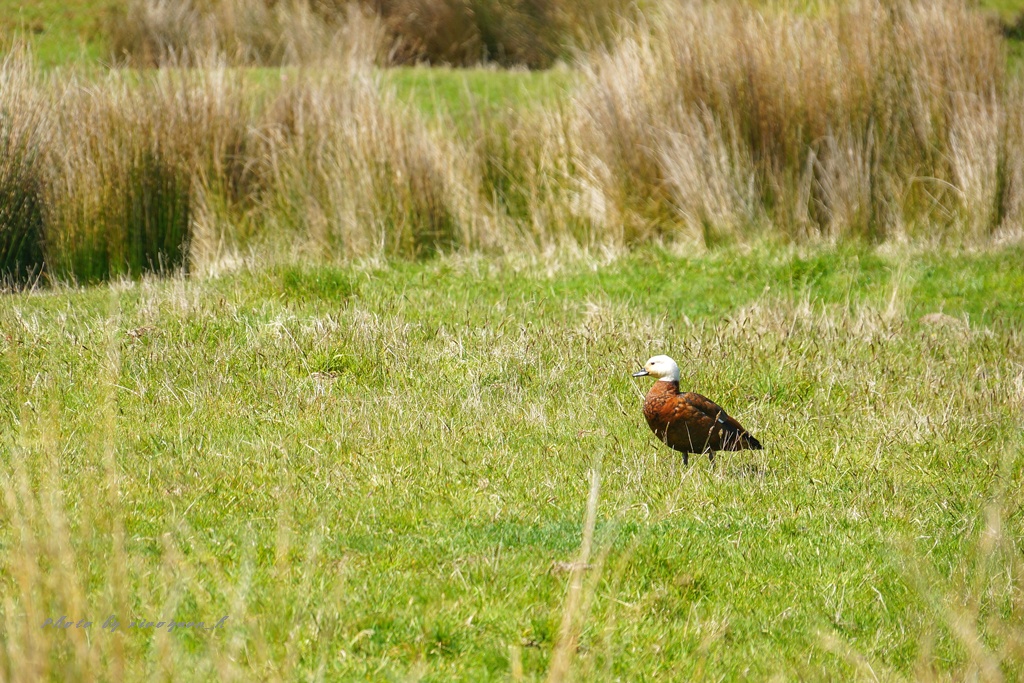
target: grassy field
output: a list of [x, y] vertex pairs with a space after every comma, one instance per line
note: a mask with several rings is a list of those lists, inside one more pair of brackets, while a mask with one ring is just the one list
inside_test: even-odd
[[392, 87], [400, 100], [414, 105], [428, 117], [446, 116], [461, 125], [471, 125], [477, 115], [512, 110], [538, 109], [564, 99], [578, 78], [570, 69], [556, 69], [540, 72], [481, 69], [464, 69], [458, 70], [434, 67], [395, 67], [385, 73], [385, 83]]
[[[1021, 564], [1024, 378], [1024, 277], [1019, 246], [972, 254], [846, 247], [805, 252], [763, 244], [751, 254], [721, 250], [687, 258], [653, 247], [626, 254], [529, 260], [447, 257], [424, 264], [369, 262], [344, 266], [255, 268], [217, 278], [156, 280], [6, 296], [0, 303], [0, 451], [6, 478], [0, 541], [4, 680], [143, 678], [254, 680], [534, 680], [566, 672], [586, 680], [909, 678], [1011, 680], [1024, 674], [1024, 568]], [[681, 360], [684, 384], [721, 402], [767, 445], [765, 451], [694, 460], [687, 469], [650, 434], [639, 412], [646, 383], [629, 378], [635, 360], [664, 351]], [[227, 616], [220, 631], [128, 629], [130, 619], [218, 621]], [[63, 615], [94, 624], [58, 632], [40, 625]], [[587, 502], [597, 481], [592, 534], [584, 534]], [[123, 624], [114, 634], [100, 626], [112, 614]]]
[[0, 35], [8, 41], [17, 36], [28, 39], [41, 63], [47, 66], [55, 66], [78, 62], [92, 62], [106, 57], [106, 41], [104, 37], [104, 18], [116, 2], [109, 0], [41, 0], [30, 2], [20, 0], [0, 0]]

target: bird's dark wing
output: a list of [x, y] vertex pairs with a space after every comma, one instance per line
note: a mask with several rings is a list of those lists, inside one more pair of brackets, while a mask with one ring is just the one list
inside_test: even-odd
[[736, 420], [730, 416], [718, 405], [704, 396], [699, 394], [690, 392], [683, 395], [683, 400], [713, 423], [708, 439], [708, 446], [714, 450], [725, 450], [762, 449], [761, 444]]
[[680, 394], [675, 397], [662, 413], [662, 419], [665, 426], [664, 442], [674, 449], [684, 452], [700, 453], [716, 449], [713, 437], [714, 419], [687, 400], [685, 394]]

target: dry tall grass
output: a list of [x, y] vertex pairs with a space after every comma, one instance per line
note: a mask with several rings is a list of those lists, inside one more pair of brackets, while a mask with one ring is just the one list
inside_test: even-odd
[[380, 33], [387, 48], [376, 55], [380, 62], [470, 65], [486, 62], [542, 68], [569, 57], [574, 50], [611, 42], [622, 21], [633, 13], [635, 4], [629, 0], [607, 0], [595, 4], [586, 0], [558, 0], [550, 3], [531, 0], [293, 0], [280, 2], [265, 0], [131, 0], [122, 12], [114, 14], [107, 27], [114, 56], [138, 64], [159, 64], [169, 56], [181, 57], [219, 51], [244, 64], [312, 63], [337, 54], [339, 47], [364, 38], [368, 31]]
[[299, 79], [281, 92], [268, 111], [262, 157], [264, 200], [269, 219], [285, 229], [298, 226], [309, 239], [305, 246], [352, 255], [382, 253], [417, 257], [481, 244], [474, 238], [474, 225], [484, 220], [485, 212], [472, 183], [456, 143], [430, 131], [414, 113], [383, 92], [368, 67]]
[[187, 265], [193, 223], [197, 215], [196, 195], [202, 189], [216, 189], [229, 200], [241, 201], [248, 193], [245, 164], [246, 146], [251, 144], [249, 108], [252, 100], [237, 77], [230, 77], [222, 67], [191, 71], [165, 69], [139, 83], [136, 78], [116, 72], [97, 85], [72, 80], [64, 84], [56, 111], [54, 137], [62, 143], [51, 148], [44, 245], [51, 274], [58, 278], [92, 281], [122, 274], [138, 275], [142, 272], [172, 270]]
[[40, 103], [38, 90], [32, 86], [36, 78], [31, 62], [26, 55], [15, 52], [8, 56], [0, 68], [0, 98], [5, 114], [0, 125], [0, 280], [15, 283], [33, 282], [39, 275], [43, 261], [42, 248], [44, 185], [42, 158], [51, 136], [51, 111]]
[[61, 75], [41, 76], [19, 62], [9, 62], [0, 77], [13, 84], [0, 93], [19, 126], [9, 129], [5, 186], [20, 193], [0, 236], [5, 278], [26, 281], [44, 266], [51, 279], [85, 282], [207, 265], [249, 238], [275, 249], [285, 240], [300, 253], [347, 255], [385, 254], [414, 257], [463, 248], [488, 248], [495, 233], [459, 142], [428, 128], [416, 113], [383, 90], [370, 68], [370, 55], [363, 53], [309, 74], [304, 72], [269, 96], [242, 73], [214, 64], [198, 69], [166, 68], [143, 74], [112, 72], [99, 82]]
[[[133, 0], [121, 11], [111, 15], [107, 29], [112, 56], [117, 60], [125, 60], [135, 65], [161, 65], [170, 60], [180, 63], [201, 63], [211, 55], [225, 55], [232, 63], [262, 65], [301, 64], [339, 58], [353, 51], [380, 50], [385, 44], [383, 22], [356, 2], [342, 2], [330, 6], [295, 0], [284, 2], [267, 2], [263, 0], [223, 0], [215, 2], [201, 0], [176, 2], [161, 0]], [[382, 51], [374, 56], [384, 61], [386, 54]]]
[[373, 69], [383, 40], [373, 21], [318, 67], [288, 74], [282, 86], [258, 86], [220, 60], [197, 68], [166, 67], [152, 72], [113, 73], [99, 82], [61, 75], [40, 76], [16, 58], [2, 66], [0, 97], [8, 115], [0, 188], [12, 197], [0, 231], [3, 277], [27, 282], [45, 260], [51, 277], [84, 281], [209, 262], [240, 243], [286, 245], [289, 253], [418, 257], [459, 249], [536, 251], [554, 247], [618, 247], [650, 240], [677, 239], [705, 243], [771, 231], [790, 239], [919, 237], [975, 241], [1018, 231], [1024, 214], [1022, 89], [1007, 85], [1002, 39], [985, 19], [957, 3], [884, 5], [866, 1], [807, 17], [763, 13], [735, 5], [675, 5], [637, 25], [631, 38], [583, 64], [583, 85], [571, 99], [538, 111], [479, 115], [469, 122], [432, 124], [386, 89]]
[[1006, 89], [1004, 45], [994, 26], [960, 2], [886, 4], [868, 0], [825, 10], [813, 18], [759, 13], [739, 5], [672, 4], [660, 16], [637, 26], [634, 36], [587, 66], [587, 84], [578, 101], [590, 164], [616, 211], [610, 213], [634, 241], [677, 230], [676, 212], [687, 231], [737, 234], [768, 224], [791, 235], [860, 235], [876, 238], [908, 233], [956, 232], [971, 235], [986, 235], [1006, 221], [1019, 221], [1019, 181], [1008, 182], [1008, 160], [1015, 158], [1008, 114], [1019, 109], [1019, 95]]
[[490, 243], [529, 253], [554, 248], [579, 247], [590, 248], [620, 241], [606, 219], [603, 193], [580, 163], [583, 155], [576, 132], [576, 117], [572, 111], [560, 108], [550, 110], [519, 113], [512, 112], [482, 117], [476, 121], [472, 131], [474, 154], [469, 158], [475, 173], [479, 176], [483, 194], [496, 218], [493, 224], [498, 233], [490, 239]]

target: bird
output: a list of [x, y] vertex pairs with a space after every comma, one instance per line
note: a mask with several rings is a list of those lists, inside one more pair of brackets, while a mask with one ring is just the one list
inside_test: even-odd
[[639, 372], [633, 373], [633, 377], [651, 376], [657, 378], [644, 400], [643, 412], [648, 424], [657, 437], [670, 448], [683, 453], [684, 465], [688, 465], [689, 453], [706, 453], [713, 464], [715, 451], [762, 450], [762, 444], [747, 431], [737, 420], [730, 416], [718, 405], [701, 394], [690, 392], [680, 392], [679, 386], [680, 372], [679, 367], [673, 359], [665, 355], [651, 357]]

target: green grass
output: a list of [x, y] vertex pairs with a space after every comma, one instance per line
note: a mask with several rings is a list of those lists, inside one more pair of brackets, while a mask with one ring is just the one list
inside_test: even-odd
[[9, 40], [16, 36], [22, 36], [29, 42], [40, 64], [44, 66], [55, 66], [78, 62], [94, 62], [105, 57], [105, 42], [103, 22], [106, 13], [117, 3], [113, 0], [37, 0], [33, 3], [22, 0], [0, 0], [0, 35]]
[[1024, 10], [1024, 3], [1020, 0], [982, 0], [977, 5], [982, 9], [995, 13], [1004, 20], [1011, 21], [1017, 18]]
[[[12, 295], [0, 300], [0, 460], [8, 473], [0, 532], [3, 665], [6, 679], [122, 677], [196, 678], [497, 680], [542, 678], [559, 640], [571, 564], [578, 555], [591, 468], [600, 479], [592, 568], [585, 572], [573, 667], [582, 679], [833, 679], [853, 677], [864, 660], [883, 678], [949, 673], [958, 678], [1001, 658], [1007, 680], [1022, 675], [1020, 556], [1021, 517], [1024, 288], [1020, 248], [966, 254], [848, 249], [800, 252], [764, 245], [756, 254], [717, 252], [686, 258], [653, 248], [612, 259], [571, 258], [533, 263], [469, 258], [340, 267], [265, 266], [220, 278], [159, 281]], [[689, 468], [653, 439], [638, 410], [646, 383], [629, 378], [634, 361], [664, 351], [681, 362], [684, 384], [719, 401], [766, 444], [766, 451], [693, 460]], [[107, 615], [229, 621], [216, 633], [100, 632]], [[45, 617], [94, 619], [90, 633], [41, 630]], [[981, 635], [951, 628], [961, 614]]]
[[539, 71], [483, 69], [452, 69], [436, 67], [399, 67], [386, 70], [386, 79], [402, 100], [414, 103], [428, 116], [450, 115], [456, 122], [468, 122], [475, 116], [488, 113], [497, 113], [514, 108], [551, 106], [564, 96], [574, 82], [575, 74], [567, 69]]

